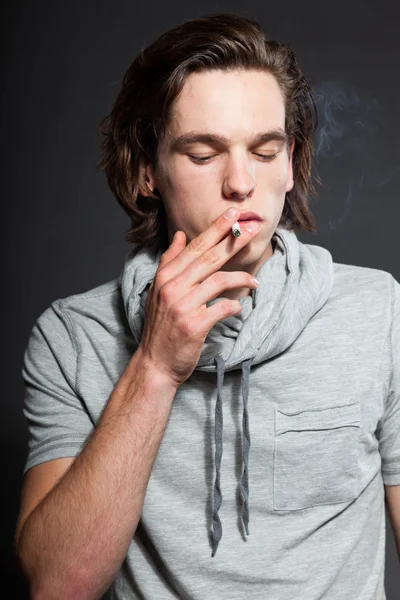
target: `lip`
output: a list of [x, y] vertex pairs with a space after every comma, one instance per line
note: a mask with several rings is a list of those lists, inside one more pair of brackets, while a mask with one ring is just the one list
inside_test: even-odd
[[240, 214], [237, 220], [239, 221], [243, 221], [252, 220], [262, 221], [261, 217], [256, 213], [247, 211], [249, 212], [244, 212]]

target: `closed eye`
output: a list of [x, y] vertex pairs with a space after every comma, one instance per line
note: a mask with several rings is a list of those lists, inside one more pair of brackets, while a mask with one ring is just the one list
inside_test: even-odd
[[[210, 156], [202, 157], [197, 157], [192, 155], [188, 155], [191, 160], [198, 164], [203, 164], [207, 163], [210, 159], [212, 159], [214, 155]], [[254, 153], [257, 157], [261, 158], [263, 162], [269, 162], [273, 160], [277, 157], [277, 154], [268, 155], [264, 155], [256, 153]]]

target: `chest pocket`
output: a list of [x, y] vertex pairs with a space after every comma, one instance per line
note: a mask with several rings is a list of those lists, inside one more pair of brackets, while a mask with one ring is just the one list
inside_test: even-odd
[[297, 510], [318, 505], [340, 503], [356, 498], [358, 494], [358, 445], [360, 429], [360, 400], [350, 404], [319, 409], [296, 411], [286, 411], [275, 408], [274, 472], [273, 493], [274, 510]]

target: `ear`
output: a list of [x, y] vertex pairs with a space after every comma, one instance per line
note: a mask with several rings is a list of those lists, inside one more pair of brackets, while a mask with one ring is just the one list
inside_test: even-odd
[[140, 191], [141, 195], [149, 197], [155, 188], [156, 186], [156, 180], [154, 171], [153, 166], [149, 163], [141, 166], [140, 171]]
[[286, 188], [286, 192], [291, 191], [294, 186], [293, 169], [293, 155], [295, 143], [295, 141], [293, 137], [290, 145], [289, 158], [288, 172], [288, 176]]

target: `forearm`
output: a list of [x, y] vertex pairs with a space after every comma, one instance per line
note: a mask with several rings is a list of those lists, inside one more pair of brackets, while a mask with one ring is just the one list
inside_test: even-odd
[[101, 597], [113, 580], [125, 557], [139, 520], [149, 477], [167, 423], [176, 389], [154, 375], [135, 354], [108, 401], [99, 423], [80, 454], [62, 479], [27, 518], [19, 539], [19, 556], [23, 570], [30, 584], [33, 598], [51, 600], [56, 599], [93, 600]]

